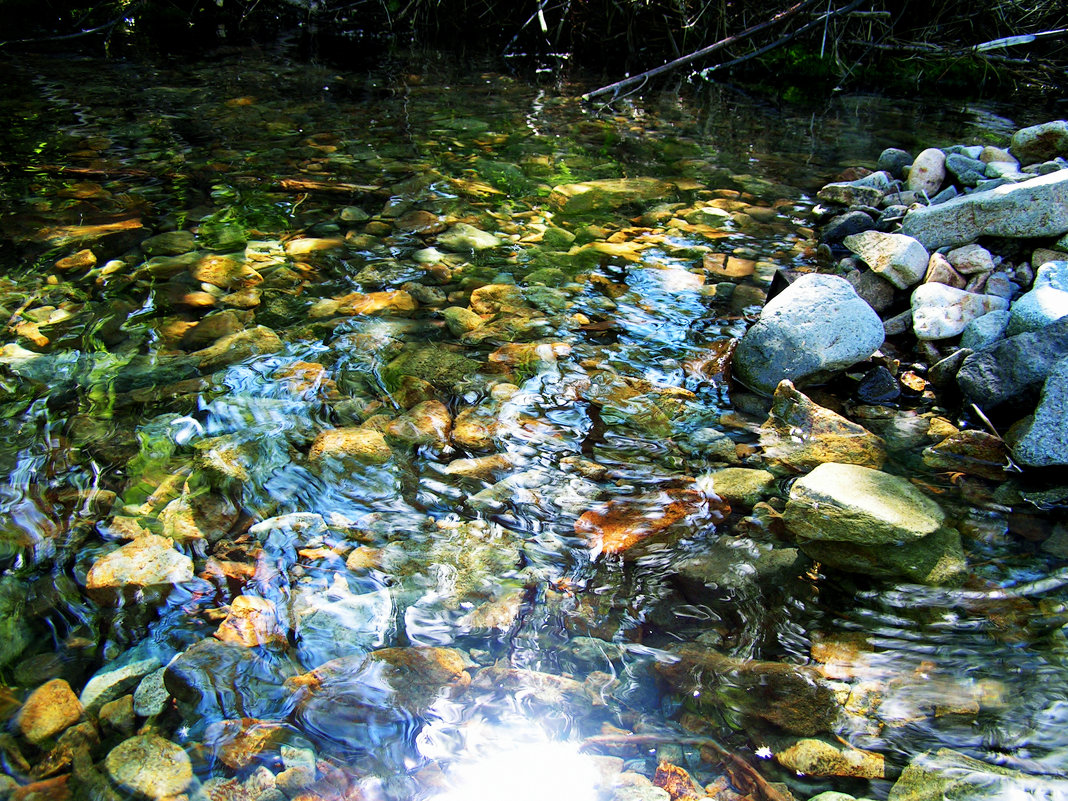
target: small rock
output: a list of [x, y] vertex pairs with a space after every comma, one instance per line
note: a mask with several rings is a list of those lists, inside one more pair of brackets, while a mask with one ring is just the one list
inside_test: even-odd
[[104, 602], [111, 602], [117, 599], [126, 588], [143, 589], [170, 587], [193, 579], [193, 562], [191, 558], [175, 550], [173, 542], [168, 538], [151, 534], [133, 541], [98, 559], [89, 570], [86, 579], [86, 590], [95, 598]]
[[99, 724], [102, 727], [124, 735], [131, 735], [136, 725], [133, 694], [126, 694], [101, 706], [98, 715]]
[[930, 258], [927, 271], [923, 279], [923, 283], [941, 283], [957, 289], [963, 289], [967, 283], [965, 278], [953, 268], [952, 264], [941, 253], [935, 252]]
[[161, 799], [177, 795], [185, 790], [193, 779], [192, 765], [188, 755], [181, 747], [155, 734], [147, 734], [129, 738], [110, 751], [104, 763], [108, 775], [114, 783], [124, 790], [153, 799]]
[[25, 738], [36, 745], [52, 737], [78, 721], [84, 712], [83, 706], [65, 679], [53, 679], [40, 686], [32, 693], [18, 713], [16, 723]]
[[165, 667], [161, 667], [142, 678], [138, 684], [133, 694], [134, 712], [139, 716], [148, 718], [161, 713], [166, 709], [171, 697], [164, 684]]
[[69, 256], [59, 259], [55, 264], [55, 269], [62, 272], [89, 269], [96, 265], [98, 259], [91, 249], [83, 249]]
[[937, 340], [956, 336], [963, 331], [967, 323], [992, 311], [1003, 311], [1008, 308], [1008, 300], [993, 295], [972, 293], [940, 283], [924, 283], [912, 292], [911, 304], [914, 330], [916, 337], [922, 340]]
[[991, 272], [995, 267], [992, 255], [987, 249], [977, 244], [969, 244], [949, 251], [945, 256], [948, 261], [961, 275], [970, 275], [982, 272]]
[[856, 293], [878, 313], [885, 312], [894, 304], [895, 286], [873, 270], [854, 270], [846, 275], [846, 279], [853, 286]]
[[762, 500], [770, 491], [771, 486], [775, 480], [775, 476], [766, 470], [743, 468], [724, 468], [697, 479], [698, 486], [727, 501], [733, 507], [737, 505], [752, 507]]
[[852, 210], [833, 218], [820, 230], [820, 242], [829, 243], [836, 243], [841, 241], [847, 236], [876, 228], [876, 223], [869, 214], [858, 210]]
[[844, 241], [845, 246], [855, 253], [868, 264], [871, 269], [885, 278], [900, 289], [907, 289], [920, 281], [926, 272], [929, 260], [929, 254], [918, 241], [902, 234], [889, 234], [876, 231], [868, 231], [846, 237]]
[[695, 526], [719, 522], [729, 513], [729, 505], [694, 489], [670, 489], [654, 495], [612, 501], [599, 508], [585, 512], [574, 524], [575, 532], [586, 540], [592, 550], [597, 553], [616, 554], [625, 552], [637, 545], [655, 539], [659, 539], [672, 530], [694, 530]]
[[423, 445], [432, 444], [441, 449], [447, 447], [452, 426], [452, 417], [447, 407], [438, 400], [429, 400], [420, 403], [393, 421], [386, 430], [385, 435], [389, 440], [408, 445]]
[[446, 249], [455, 252], [465, 252], [486, 250], [497, 247], [502, 244], [501, 240], [492, 234], [465, 223], [456, 223], [447, 231], [439, 235], [437, 239], [437, 244]]
[[1068, 317], [1064, 317], [1037, 332], [1028, 332], [1004, 339], [985, 349], [972, 354], [966, 358], [957, 373], [957, 382], [964, 395], [985, 410], [994, 408], [1011, 400], [1018, 399], [1030, 389], [1036, 389], [1044, 382], [1054, 366], [1068, 351]]
[[145, 239], [141, 244], [141, 249], [147, 256], [171, 256], [184, 254], [193, 250], [195, 245], [195, 239], [192, 232], [184, 230], [162, 233]]
[[309, 451], [308, 458], [312, 464], [322, 464], [334, 459], [343, 462], [352, 461], [363, 464], [382, 464], [390, 460], [392, 453], [382, 433], [370, 429], [356, 428], [343, 428], [324, 431], [317, 436]]
[[962, 472], [1000, 481], [1006, 479], [1006, 470], [1010, 465], [1008, 450], [1001, 438], [982, 431], [974, 430], [967, 430], [953, 433], [940, 442], [925, 449], [922, 455], [923, 463], [930, 468], [938, 470]]
[[582, 183], [554, 186], [549, 198], [550, 204], [559, 211], [568, 214], [582, 213], [597, 210], [614, 209], [623, 206], [662, 198], [672, 190], [671, 185], [654, 178], [637, 177], [630, 178], [595, 180]]
[[90, 715], [94, 714], [106, 703], [116, 699], [133, 689], [146, 676], [161, 668], [160, 659], [150, 656], [142, 658], [139, 648], [135, 648], [118, 661], [102, 668], [90, 679], [82, 690], [79, 699], [82, 704]]
[[453, 306], [444, 309], [441, 313], [449, 330], [454, 336], [459, 337], [482, 326], [484, 322], [483, 318], [473, 311], [462, 307]]
[[808, 776], [844, 776], [868, 779], [879, 779], [885, 776], [884, 757], [880, 754], [849, 747], [840, 748], [822, 740], [812, 739], [801, 739], [785, 750], [775, 754], [777, 761], [786, 768]]
[[944, 152], [936, 148], [929, 148], [922, 151], [915, 159], [910, 169], [906, 183], [907, 189], [931, 196], [936, 194], [944, 181], [946, 174], [946, 157]]
[[945, 164], [947, 171], [955, 177], [960, 185], [967, 187], [973, 187], [986, 178], [986, 172], [987, 164], [977, 159], [972, 159], [960, 154], [953, 153], [947, 156]]
[[905, 169], [912, 164], [914, 160], [911, 154], [903, 150], [896, 148], [887, 148], [880, 154], [877, 165], [879, 170], [886, 171], [893, 177], [897, 179], [903, 179], [905, 174]]
[[213, 635], [224, 642], [251, 648], [267, 645], [284, 645], [287, 641], [286, 634], [281, 625], [275, 605], [270, 599], [249, 595], [240, 595], [231, 602], [229, 613]]
[[1019, 297], [1010, 307], [1010, 319], [1006, 331], [1007, 337], [1030, 331], [1039, 331], [1060, 318], [1068, 315], [1068, 261], [1055, 261], [1044, 264], [1038, 268], [1031, 290]]
[[961, 349], [980, 350], [996, 342], [1004, 337], [1010, 318], [1010, 312], [1005, 310], [990, 312], [974, 319], [967, 323], [961, 335], [960, 344]]

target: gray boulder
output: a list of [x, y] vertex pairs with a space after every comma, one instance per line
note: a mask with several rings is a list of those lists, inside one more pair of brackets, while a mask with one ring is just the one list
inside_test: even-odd
[[1012, 449], [1017, 461], [1027, 466], [1040, 467], [1059, 465], [1068, 465], [1068, 356], [1056, 362], [1045, 382], [1041, 397], [1033, 417], [1028, 421]]
[[1006, 332], [1010, 336], [1029, 331], [1037, 331], [1068, 314], [1068, 261], [1051, 261], [1038, 268], [1031, 290], [1019, 297], [1012, 305], [1010, 312], [1010, 318]]
[[1058, 120], [1022, 129], [1013, 134], [1010, 147], [1012, 153], [1024, 166], [1048, 160], [1060, 156], [1068, 156], [1068, 121]]
[[971, 242], [982, 236], [994, 236], [1016, 238], [1058, 236], [1068, 231], [1068, 169], [1051, 174], [962, 196], [941, 204], [911, 210], [903, 220], [901, 232], [918, 240], [930, 251], [949, 245], [958, 245]]
[[789, 287], [766, 304], [758, 320], [743, 336], [733, 356], [734, 376], [747, 387], [769, 397], [783, 379], [790, 379], [797, 387], [819, 383], [839, 371], [868, 357], [882, 345], [885, 334], [882, 322], [874, 310], [859, 297], [845, 278], [809, 273], [800, 277]]
[[845, 237], [844, 242], [845, 246], [855, 253], [875, 272], [900, 289], [906, 289], [921, 281], [928, 267], [929, 255], [920, 242], [911, 237], [900, 234], [867, 231]]

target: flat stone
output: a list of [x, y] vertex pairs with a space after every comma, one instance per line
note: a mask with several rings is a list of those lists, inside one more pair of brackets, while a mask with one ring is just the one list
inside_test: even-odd
[[149, 256], [169, 256], [185, 254], [193, 250], [195, 245], [195, 238], [192, 232], [184, 230], [166, 232], [150, 237], [142, 241], [140, 250]]
[[1068, 783], [1060, 776], [1033, 775], [978, 760], [946, 747], [933, 752], [924, 752], [914, 756], [890, 790], [887, 801], [990, 801], [996, 799], [1052, 799], [1065, 797], [1068, 792]]
[[1068, 156], [1068, 121], [1058, 120], [1020, 129], [1013, 135], [1010, 146], [1011, 153], [1024, 166], [1049, 160], [1058, 156]]
[[103, 667], [87, 683], [80, 693], [79, 700], [90, 715], [95, 714], [104, 704], [114, 700], [130, 691], [146, 676], [162, 667], [160, 660], [153, 656], [139, 657], [136, 648], [120, 661]]
[[946, 174], [946, 157], [944, 152], [936, 148], [928, 148], [918, 154], [909, 170], [906, 186], [910, 190], [932, 196], [936, 194], [944, 181]]
[[161, 667], [143, 677], [137, 685], [133, 695], [134, 711], [138, 716], [147, 718], [164, 712], [171, 698], [164, 683], [165, 668]]
[[54, 679], [38, 687], [29, 697], [19, 712], [16, 721], [20, 731], [26, 739], [35, 744], [39, 744], [53, 737], [79, 720], [85, 710], [65, 679]]
[[629, 204], [649, 201], [662, 198], [671, 193], [673, 189], [672, 185], [654, 178], [639, 177], [629, 178], [596, 180], [580, 183], [555, 186], [549, 196], [549, 203], [560, 212], [572, 214], [598, 210], [614, 209]]
[[963, 289], [967, 282], [961, 274], [955, 270], [947, 258], [940, 253], [936, 252], [930, 258], [927, 271], [923, 279], [923, 283], [939, 283], [959, 289]]
[[752, 508], [769, 493], [776, 476], [770, 472], [758, 469], [730, 467], [718, 470], [698, 479], [698, 484], [734, 506], [740, 505]]
[[793, 483], [784, 514], [784, 520], [789, 530], [797, 536], [809, 540], [829, 540], [867, 545], [895, 544], [921, 539], [942, 527], [946, 517], [939, 505], [919, 492], [907, 479], [858, 465], [825, 462]]
[[972, 293], [940, 283], [924, 283], [912, 292], [911, 303], [914, 334], [921, 340], [935, 340], [948, 338], [960, 334], [968, 323], [992, 311], [1005, 311], [1008, 307], [1008, 300], [992, 295]]
[[274, 353], [282, 349], [282, 341], [274, 331], [264, 325], [256, 327], [225, 336], [208, 347], [190, 354], [190, 359], [197, 363], [202, 372], [213, 372], [259, 355]]
[[1038, 267], [1031, 290], [1020, 296], [1010, 307], [1010, 318], [1006, 331], [1007, 337], [1030, 331], [1038, 331], [1068, 314], [1068, 261], [1051, 261]]
[[446, 249], [455, 252], [481, 251], [498, 247], [503, 241], [496, 236], [466, 223], [457, 223], [448, 230], [438, 236], [437, 244]]
[[584, 538], [594, 553], [620, 554], [648, 541], [662, 540], [671, 532], [693, 531], [697, 527], [722, 521], [730, 510], [729, 505], [721, 500], [694, 489], [669, 489], [661, 493], [612, 501], [583, 513], [574, 524], [575, 533]]
[[995, 265], [991, 253], [985, 248], [977, 244], [969, 244], [949, 251], [946, 255], [947, 262], [963, 275], [971, 275], [977, 273], [994, 271]]
[[912, 209], [903, 220], [901, 232], [918, 240], [930, 251], [944, 246], [966, 244], [984, 236], [1023, 238], [1058, 236], [1068, 231], [1068, 169], [1028, 180], [966, 195], [939, 205]]
[[960, 535], [956, 529], [945, 526], [919, 539], [900, 544], [863, 545], [859, 543], [827, 540], [803, 540], [799, 547], [805, 555], [827, 568], [844, 572], [905, 581], [932, 586], [958, 586], [966, 577], [967, 565]]
[[191, 558], [175, 550], [173, 541], [165, 537], [150, 534], [133, 541], [98, 559], [89, 570], [86, 579], [86, 589], [96, 600], [114, 601], [124, 588], [144, 589], [151, 587], [168, 587], [190, 581], [193, 577], [193, 562]]
[[1046, 379], [1038, 405], [1030, 422], [1026, 423], [1012, 448], [1016, 460], [1022, 464], [1033, 467], [1044, 467], [1068, 464], [1068, 356], [1056, 362]]
[[856, 254], [876, 272], [900, 289], [907, 289], [920, 281], [926, 272], [929, 260], [929, 254], [919, 242], [912, 238], [901, 234], [884, 233], [876, 231], [868, 231], [846, 237], [843, 241], [846, 247]]
[[195, 280], [213, 285], [225, 289], [233, 289], [254, 286], [263, 282], [263, 277], [245, 261], [232, 257], [209, 254], [198, 260], [190, 266], [190, 274]]
[[104, 763], [105, 769], [110, 779], [123, 790], [153, 799], [160, 799], [177, 795], [187, 788], [193, 777], [191, 759], [180, 746], [155, 734], [134, 736], [122, 742], [108, 753]]
[[835, 203], [847, 206], [859, 205], [866, 206], [877, 206], [883, 198], [884, 193], [882, 189], [872, 186], [861, 185], [851, 182], [833, 182], [822, 187], [817, 193], [817, 199], [821, 201]]
[[758, 320], [745, 334], [734, 352], [733, 365], [735, 378], [756, 392], [770, 396], [784, 378], [799, 386], [821, 382], [843, 369], [868, 357], [882, 345], [885, 336], [882, 322], [874, 310], [860, 298], [846, 280], [835, 276], [808, 274], [801, 277], [765, 305]]
[[1046, 379], [1055, 364], [1068, 353], [1068, 317], [1063, 317], [1040, 331], [1028, 332], [1004, 339], [985, 349], [974, 353], [966, 358], [957, 373], [957, 384], [967, 398], [986, 410], [1018, 398], [1030, 389], [1037, 389]]

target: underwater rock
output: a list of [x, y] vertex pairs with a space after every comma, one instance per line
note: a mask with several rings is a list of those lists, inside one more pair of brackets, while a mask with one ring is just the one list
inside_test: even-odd
[[720, 499], [694, 489], [669, 489], [657, 494], [611, 501], [597, 509], [586, 511], [574, 524], [575, 533], [584, 538], [594, 553], [619, 554], [647, 541], [663, 539], [675, 526], [691, 530], [698, 525], [704, 526], [722, 521], [730, 511], [729, 505]]
[[449, 330], [454, 336], [459, 337], [482, 326], [484, 322], [483, 318], [473, 311], [464, 307], [453, 306], [444, 309], [441, 313]]
[[768, 418], [759, 428], [760, 442], [768, 466], [784, 472], [802, 473], [826, 462], [850, 463], [878, 469], [883, 466], [887, 458], [884, 441], [859, 425], [817, 404], [796, 389], [790, 381], [784, 379], [776, 389]]
[[884, 755], [849, 747], [840, 748], [822, 740], [807, 738], [796, 742], [788, 748], [775, 754], [776, 760], [785, 768], [807, 776], [843, 776], [868, 779], [877, 779], [885, 777]]
[[105, 704], [118, 698], [133, 689], [146, 676], [162, 667], [160, 659], [151, 655], [141, 646], [136, 646], [118, 659], [103, 667], [93, 675], [83, 688], [79, 696], [79, 700], [89, 715], [93, 715]]
[[847, 236], [843, 241], [846, 247], [856, 254], [877, 274], [881, 276], [900, 289], [907, 289], [922, 280], [928, 267], [929, 255], [926, 249], [915, 239], [901, 234], [885, 233], [877, 231], [866, 231]]
[[452, 423], [452, 417], [447, 407], [438, 400], [427, 400], [418, 404], [391, 422], [385, 432], [386, 440], [405, 445], [433, 445], [440, 450], [448, 446]]
[[736, 467], [730, 467], [714, 471], [697, 479], [698, 486], [712, 493], [726, 501], [733, 507], [739, 505], [751, 508], [770, 493], [775, 477], [772, 473], [766, 470]]
[[248, 595], [239, 595], [231, 602], [228, 614], [213, 635], [224, 642], [243, 646], [247, 648], [254, 648], [265, 644], [284, 645], [287, 641], [286, 633], [281, 626], [274, 602], [266, 598]]
[[189, 269], [191, 276], [197, 281], [214, 285], [223, 289], [232, 289], [257, 285], [263, 282], [263, 276], [245, 262], [232, 257], [210, 254], [204, 256], [192, 264]]
[[172, 256], [184, 254], [193, 250], [195, 246], [195, 237], [191, 231], [183, 230], [177, 230], [152, 236], [142, 241], [140, 245], [142, 252], [149, 256]]
[[924, 752], [914, 756], [890, 790], [887, 801], [942, 801], [947, 798], [956, 801], [986, 801], [1003, 798], [1056, 798], [1068, 793], [1068, 783], [1063, 778], [1028, 775], [1023, 772], [984, 762], [947, 748], [942, 748], [934, 752]]
[[491, 249], [502, 245], [502, 240], [496, 236], [466, 223], [457, 223], [437, 237], [437, 244], [447, 250], [455, 252], [474, 252]]
[[578, 214], [591, 211], [615, 209], [630, 204], [663, 198], [672, 191], [674, 185], [652, 178], [636, 178], [604, 179], [572, 184], [554, 186], [548, 201], [556, 210], [566, 214]]
[[191, 759], [180, 746], [155, 734], [146, 734], [129, 738], [111, 750], [104, 761], [106, 771], [111, 780], [122, 790], [152, 799], [161, 799], [177, 795], [187, 788], [193, 777]]
[[86, 578], [86, 588], [91, 597], [102, 603], [116, 603], [127, 588], [142, 590], [167, 588], [191, 580], [193, 576], [193, 562], [191, 558], [175, 550], [173, 541], [165, 537], [150, 534], [133, 541], [98, 559], [91, 567]]
[[382, 464], [392, 459], [392, 452], [382, 433], [371, 429], [348, 427], [350, 428], [332, 429], [321, 432], [312, 444], [308, 456], [309, 462], [313, 464], [324, 464], [334, 461], [343, 463], [350, 461], [362, 464]]
[[337, 575], [329, 587], [303, 582], [294, 588], [291, 606], [294, 620], [294, 636], [301, 662], [309, 666], [317, 666], [330, 660], [364, 653], [383, 646], [393, 627], [393, 618], [397, 611], [389, 590], [353, 593], [343, 577]]
[[940, 442], [925, 448], [922, 453], [923, 464], [935, 470], [957, 471], [987, 478], [997, 481], [1006, 480], [1006, 469], [1010, 468], [1009, 451], [1001, 438], [979, 430], [965, 430], [950, 435]]
[[213, 372], [258, 355], [274, 353], [282, 349], [283, 343], [274, 331], [264, 326], [257, 326], [252, 328], [223, 337], [208, 347], [190, 354], [189, 358], [203, 372]]
[[403, 352], [383, 368], [382, 377], [388, 387], [394, 384], [404, 375], [413, 376], [444, 390], [455, 391], [456, 387], [480, 368], [479, 363], [457, 352], [440, 346], [426, 345]]
[[473, 451], [485, 451], [493, 448], [495, 439], [500, 423], [495, 404], [480, 404], [479, 406], [463, 408], [456, 416], [453, 423], [452, 440], [459, 447]]
[[522, 290], [513, 284], [489, 284], [472, 290], [470, 297], [470, 307], [476, 314], [496, 314], [514, 307], [524, 306]]
[[84, 712], [82, 705], [66, 680], [57, 678], [47, 682], [34, 690], [16, 716], [16, 724], [24, 737], [32, 743], [39, 744], [49, 739], [78, 721]]
[[757, 322], [745, 333], [734, 352], [733, 373], [736, 379], [759, 394], [770, 396], [784, 378], [798, 386], [818, 383], [847, 367], [870, 356], [882, 345], [885, 335], [883, 324], [874, 310], [860, 298], [846, 280], [835, 276], [805, 274], [765, 305]]

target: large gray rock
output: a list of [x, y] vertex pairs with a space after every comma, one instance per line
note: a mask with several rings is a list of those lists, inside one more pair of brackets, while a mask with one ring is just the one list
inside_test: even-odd
[[923, 278], [928, 266], [929, 255], [920, 242], [911, 237], [900, 234], [884, 233], [876, 231], [867, 231], [845, 237], [844, 242], [845, 246], [858, 255], [874, 271], [900, 289], [906, 289], [916, 284]]
[[885, 334], [882, 322], [872, 308], [860, 298], [845, 279], [834, 276], [809, 274], [800, 277], [789, 287], [766, 304], [758, 320], [744, 335], [733, 356], [734, 376], [742, 383], [760, 394], [771, 396], [782, 379], [788, 379], [798, 386], [819, 383], [841, 370], [868, 357], [882, 345]]
[[1046, 380], [1055, 363], [1068, 354], [1068, 317], [1063, 317], [1040, 331], [1023, 333], [1001, 340], [990, 347], [972, 354], [966, 358], [957, 373], [957, 382], [964, 395], [983, 409], [991, 409], [1018, 397], [1030, 389], [1035, 389]]
[[1013, 454], [1017, 461], [1027, 466], [1042, 467], [1058, 465], [1068, 465], [1068, 356], [1057, 362], [1046, 379], [1040, 400], [1033, 417], [1013, 446]]
[[929, 250], [971, 242], [983, 235], [1015, 238], [1057, 236], [1068, 231], [1068, 169], [1014, 184], [1009, 184], [959, 197], [942, 204], [914, 209], [907, 214], [902, 224], [901, 232], [917, 239]]
[[1051, 261], [1040, 266], [1036, 274], [1031, 290], [1019, 297], [1012, 305], [1006, 334], [1010, 336], [1029, 331], [1037, 331], [1068, 314], [1068, 261]]
[[1058, 120], [1022, 129], [1013, 134], [1010, 147], [1012, 153], [1024, 166], [1062, 156], [1068, 156], [1068, 121]]

